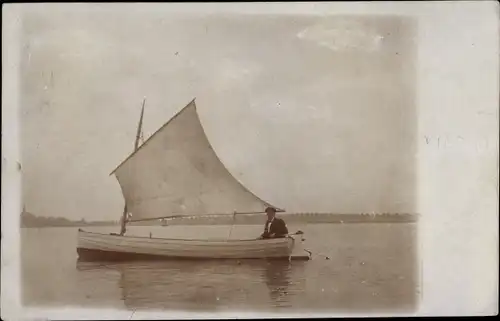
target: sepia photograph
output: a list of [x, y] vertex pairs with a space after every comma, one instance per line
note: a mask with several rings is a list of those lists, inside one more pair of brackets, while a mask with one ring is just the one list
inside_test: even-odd
[[[176, 10], [180, 4], [147, 6], [125, 4], [25, 5], [17, 7], [15, 50], [10, 53], [15, 90], [17, 159], [2, 160], [2, 178], [8, 164], [18, 176], [19, 203], [10, 207], [9, 214], [18, 218], [9, 228], [18, 243], [18, 292], [21, 309], [53, 309], [119, 310], [127, 320], [142, 312], [207, 314], [253, 312], [271, 316], [320, 313], [324, 315], [417, 315], [424, 298], [422, 221], [426, 215], [421, 192], [422, 146], [447, 146], [457, 138], [421, 132], [420, 41], [422, 28], [416, 15], [392, 13], [363, 14], [344, 10], [324, 12], [217, 10]], [[490, 165], [498, 144], [490, 124], [481, 158], [498, 186], [498, 175]], [[5, 303], [4, 243], [2, 239], [2, 311]], [[489, 105], [489, 117], [499, 114]], [[7, 209], [2, 190], [2, 214]], [[486, 255], [498, 266], [498, 256]]]

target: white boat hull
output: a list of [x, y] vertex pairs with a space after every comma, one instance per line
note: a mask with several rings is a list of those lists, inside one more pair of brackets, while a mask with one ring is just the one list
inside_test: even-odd
[[99, 260], [106, 261], [110, 260], [165, 259], [277, 259], [308, 260], [309, 256], [302, 246], [302, 236], [290, 236], [283, 238], [270, 239], [234, 240], [194, 240], [155, 238], [132, 236], [122, 236], [114, 234], [104, 234], [88, 232], [79, 229], [77, 250], [80, 260]]

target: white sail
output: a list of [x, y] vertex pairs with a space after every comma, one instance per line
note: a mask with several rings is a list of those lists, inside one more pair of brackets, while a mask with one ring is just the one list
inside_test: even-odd
[[237, 181], [224, 166], [212, 148], [206, 136], [196, 110], [196, 105], [194, 99], [154, 134], [141, 146], [113, 171], [121, 187], [128, 211], [133, 214], [131, 221], [137, 221], [179, 216], [229, 215], [262, 212], [270, 205], [253, 194]]

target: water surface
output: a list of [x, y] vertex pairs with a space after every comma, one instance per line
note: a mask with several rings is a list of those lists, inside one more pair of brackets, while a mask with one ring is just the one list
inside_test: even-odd
[[[288, 226], [292, 232], [299, 229], [305, 231], [306, 247], [313, 252], [313, 259], [307, 262], [225, 261], [175, 261], [120, 263], [107, 264], [77, 262], [76, 245], [77, 228], [22, 229], [22, 272], [24, 304], [30, 306], [45, 306], [109, 307], [129, 309], [181, 309], [196, 311], [243, 310], [302, 312], [310, 310], [316, 312], [397, 312], [414, 310], [418, 300], [416, 242], [416, 223], [368, 223], [364, 224], [317, 224]], [[147, 236], [151, 231], [154, 237], [219, 238], [226, 235], [231, 238], [251, 238], [260, 234], [262, 226], [235, 226], [232, 230], [227, 226], [170, 226], [166, 227], [129, 227], [130, 234]], [[92, 227], [85, 230], [103, 232], [117, 232], [117, 227]]]

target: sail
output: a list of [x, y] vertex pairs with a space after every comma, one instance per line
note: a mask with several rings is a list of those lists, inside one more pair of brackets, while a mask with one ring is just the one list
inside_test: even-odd
[[263, 212], [270, 204], [262, 200], [252, 193], [237, 181], [225, 167], [219, 159], [208, 141], [197, 113], [194, 99], [147, 140], [121, 164], [113, 171], [121, 187], [128, 211], [132, 214], [130, 221], [137, 221], [180, 216], [228, 215]]

